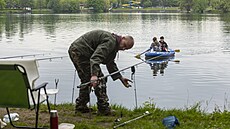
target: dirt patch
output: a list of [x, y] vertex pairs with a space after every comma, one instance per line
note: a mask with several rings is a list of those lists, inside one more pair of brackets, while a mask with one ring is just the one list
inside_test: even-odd
[[[58, 118], [59, 124], [64, 123], [69, 123], [77, 125], [80, 123], [86, 123], [98, 125], [98, 127], [107, 128], [111, 128], [113, 124], [113, 122], [112, 122], [115, 118], [116, 117], [101, 116], [97, 116], [95, 112], [87, 113], [81, 114], [83, 113], [75, 114], [74, 109], [66, 108], [60, 108], [60, 107], [56, 110], [58, 110]], [[36, 117], [35, 110], [24, 109], [12, 108], [10, 110], [11, 113], [18, 113], [19, 115], [19, 120], [16, 122], [14, 122], [15, 125], [32, 126], [34, 126]], [[41, 108], [39, 112], [39, 119], [38, 121], [39, 127], [49, 127], [50, 123], [50, 116], [48, 111], [47, 108]], [[7, 112], [5, 108], [0, 108], [0, 117], [2, 120], [5, 114], [6, 116]], [[9, 122], [7, 125], [4, 129], [12, 129], [12, 127]], [[108, 118], [103, 118], [106, 117]]]

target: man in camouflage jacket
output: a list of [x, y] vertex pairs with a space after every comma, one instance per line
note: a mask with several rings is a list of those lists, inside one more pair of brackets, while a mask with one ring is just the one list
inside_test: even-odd
[[[119, 50], [126, 50], [132, 48], [134, 44], [134, 39], [130, 36], [119, 36], [115, 34], [106, 31], [100, 30], [93, 30], [83, 35], [74, 41], [71, 45], [68, 52], [73, 63], [77, 71], [82, 84], [91, 81], [91, 85], [82, 86], [80, 87], [79, 96], [76, 100], [76, 107], [75, 112], [83, 112], [81, 113], [89, 112], [90, 109], [86, 106], [90, 99], [89, 95], [92, 87], [95, 89], [95, 94], [97, 98], [98, 113], [104, 115], [111, 115], [111, 110], [108, 101], [109, 101], [108, 97], [106, 93], [106, 84], [107, 78], [100, 80], [98, 79], [103, 76], [100, 66], [100, 64], [106, 65], [107, 69], [110, 74], [118, 71], [117, 65], [114, 61], [116, 55]], [[115, 80], [120, 79], [124, 86], [128, 88], [130, 86], [128, 82], [131, 80], [124, 78], [119, 72], [110, 76]]]

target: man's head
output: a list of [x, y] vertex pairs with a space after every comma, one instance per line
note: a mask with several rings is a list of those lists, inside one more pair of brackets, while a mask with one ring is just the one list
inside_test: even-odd
[[119, 45], [119, 50], [124, 50], [131, 49], [132, 48], [134, 44], [134, 40], [132, 36], [123, 36]]
[[160, 41], [164, 41], [164, 37], [162, 35], [160, 38]]

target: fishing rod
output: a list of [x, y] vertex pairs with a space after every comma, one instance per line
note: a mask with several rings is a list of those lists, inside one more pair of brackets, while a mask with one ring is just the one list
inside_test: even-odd
[[[77, 88], [80, 88], [82, 86], [88, 85], [93, 82], [100, 80], [101, 80], [108, 77], [116, 74], [128, 69], [139, 65], [145, 62], [156, 59], [164, 55], [162, 53], [161, 55], [150, 58], [146, 60], [143, 60], [140, 62], [130, 66], [114, 72], [105, 76], [101, 77], [97, 80], [92, 80], [88, 82], [78, 85]], [[178, 63], [181, 61], [177, 60], [174, 60], [174, 62]], [[180, 49], [176, 49], [175, 52], [180, 52]], [[141, 59], [142, 58], [138, 58], [135, 56], [137, 59]], [[129, 87], [131, 86], [126, 86]]]
[[88, 82], [78, 85], [77, 88], [80, 88], [82, 86], [88, 85], [93, 82], [100, 80], [101, 80], [108, 77], [116, 74], [131, 68], [139, 65], [147, 61], [149, 61], [155, 59], [156, 59], [162, 56], [163, 55], [158, 55], [160, 56], [153, 57], [146, 60], [144, 60], [140, 62], [130, 66], [122, 69], [114, 72], [105, 76], [101, 77], [97, 80], [92, 80]]
[[[55, 79], [55, 89], [57, 89], [59, 81], [59, 79]], [[56, 97], [57, 97], [55, 93], [54, 101], [54, 105], [56, 108]]]
[[72, 102], [73, 104], [74, 94], [75, 87], [76, 77], [76, 69], [74, 72], [74, 78], [72, 90]]
[[[44, 55], [42, 56], [46, 55], [44, 53], [42, 54], [33, 54], [23, 55], [15, 56], [1, 57], [0, 59], [5, 59], [18, 58], [28, 57], [33, 56], [34, 57], [40, 55]], [[49, 52], [49, 54], [50, 54], [50, 53]]]
[[131, 76], [131, 80], [133, 80], [134, 88], [135, 96], [135, 100], [136, 108], [135, 106], [136, 110], [138, 106], [137, 105], [137, 93], [135, 79], [135, 67], [133, 67], [135, 66], [131, 67], [131, 72], [132, 72]]
[[113, 129], [115, 129], [119, 127], [123, 126], [131, 122], [139, 119], [151, 114], [149, 111], [144, 112], [146, 113], [142, 113], [144, 114], [130, 120], [124, 122], [120, 124], [113, 127]]
[[62, 59], [66, 57], [69, 57], [67, 56], [59, 56], [55, 57], [50, 57], [44, 58], [36, 59], [37, 61], [46, 60], [50, 60], [59, 58]]

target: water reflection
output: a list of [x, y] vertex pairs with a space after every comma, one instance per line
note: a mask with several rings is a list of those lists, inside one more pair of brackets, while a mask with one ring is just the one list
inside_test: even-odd
[[[86, 22], [84, 21], [90, 22], [90, 21], [94, 23], [95, 22], [112, 23], [116, 22], [117, 23], [125, 24], [130, 23], [135, 23], [137, 19], [138, 20], [142, 19], [142, 22], [147, 23], [151, 22], [153, 24], [154, 22], [163, 20], [165, 23], [169, 23], [173, 21], [178, 21], [178, 20], [182, 21], [187, 22], [186, 26], [191, 29], [195, 29], [196, 26], [198, 29], [202, 29], [203, 23], [202, 25], [202, 21], [206, 21], [207, 20], [212, 21], [216, 21], [220, 19], [214, 15], [202, 15], [180, 14], [137, 14], [130, 14], [126, 13], [122, 14], [113, 14], [107, 13], [109, 14], [82, 14], [68, 15], [60, 14], [52, 15], [48, 14], [48, 15], [39, 14], [35, 15], [31, 14], [16, 14], [0, 15], [0, 35], [4, 34], [5, 33], [7, 38], [13, 37], [16, 33], [20, 33], [20, 37], [22, 40], [25, 33], [30, 33], [32, 30], [33, 25], [37, 25], [40, 29], [42, 27], [48, 33], [54, 34], [56, 29], [60, 28], [59, 24], [62, 23], [69, 24], [67, 23]], [[230, 20], [230, 16], [228, 15], [224, 15], [219, 17], [224, 22], [224, 28], [223, 28], [226, 33], [230, 33], [230, 28], [229, 24]], [[174, 27], [174, 29], [178, 29], [178, 27]], [[144, 23], [142, 27], [145, 27]]]
[[[115, 33], [132, 35], [135, 39], [135, 47], [130, 51], [136, 54], [141, 52], [149, 46], [149, 42], [152, 37], [164, 35], [169, 43], [170, 47], [181, 50], [180, 54], [176, 54], [176, 58], [181, 60], [180, 66], [170, 62], [171, 60], [159, 62], [150, 62], [146, 64], [139, 65], [136, 72], [138, 91], [138, 101], [140, 105], [150, 98], [153, 98], [158, 106], [164, 108], [179, 108], [193, 104], [198, 101], [213, 99], [208, 108], [212, 110], [215, 105], [221, 105], [223, 102], [224, 94], [230, 94], [229, 83], [230, 72], [225, 72], [230, 70], [230, 63], [228, 59], [230, 52], [230, 15], [203, 15], [173, 14], [148, 13], [144, 14], [139, 13], [109, 14], [63, 14], [53, 15], [34, 14], [0, 15], [0, 31], [1, 57], [7, 56], [40, 53], [51, 53], [51, 56], [61, 56], [66, 55], [68, 47], [73, 41], [82, 34], [90, 30], [99, 29], [107, 30]], [[73, 81], [73, 73], [74, 69], [70, 60], [67, 58], [61, 61], [57, 60], [51, 62], [43, 61], [39, 62], [40, 82], [49, 81], [50, 87], [53, 87], [53, 82], [54, 78], [60, 78], [60, 90], [58, 103], [70, 102], [71, 100]], [[110, 96], [111, 103], [121, 104], [129, 108], [133, 108], [133, 90], [127, 89], [124, 93], [124, 88], [119, 81], [108, 80], [108, 92]], [[116, 61], [120, 69], [139, 62], [139, 60], [134, 59], [133, 55], [126, 53], [120, 53], [119, 60]], [[121, 74], [128, 77], [130, 71], [125, 71]], [[92, 100], [92, 104], [96, 103], [96, 98]], [[79, 80], [75, 82], [78, 84]]]
[[230, 33], [230, 14], [224, 14], [221, 16], [221, 20], [224, 21], [223, 29], [225, 33]]
[[175, 57], [169, 57], [171, 58], [158, 59], [150, 60], [146, 59], [145, 62], [150, 65], [150, 67], [152, 71], [153, 76], [157, 76], [159, 75], [164, 76], [165, 70], [167, 68], [168, 64], [168, 62], [174, 58]]
[[34, 25], [38, 25], [38, 28], [42, 28], [39, 25], [40, 25], [44, 26], [44, 29], [50, 34], [54, 33], [57, 26], [54, 25], [59, 22], [59, 15], [40, 15], [22, 14], [11, 14], [7, 15], [1, 15], [0, 18], [0, 35], [3, 35], [5, 32], [5, 35], [7, 39], [11, 39], [11, 37], [13, 37], [17, 34], [19, 34], [20, 41], [24, 39], [24, 35], [32, 32], [33, 30]]
[[223, 36], [227, 38], [225, 39], [224, 40], [224, 41], [222, 45], [222, 48], [221, 48], [224, 53], [227, 54], [228, 53], [229, 55], [230, 51], [230, 38], [228, 37], [230, 32], [230, 14], [223, 14], [221, 17], [221, 21], [223, 21], [223, 25], [222, 29], [224, 33]]

